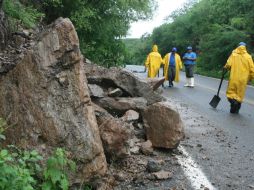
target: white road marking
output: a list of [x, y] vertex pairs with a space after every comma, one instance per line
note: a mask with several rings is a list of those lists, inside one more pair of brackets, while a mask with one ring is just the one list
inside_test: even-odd
[[191, 157], [184, 148], [181, 145], [177, 148], [183, 153], [182, 155], [178, 155], [176, 156], [178, 160], [178, 161], [184, 171], [186, 178], [187, 176], [194, 190], [203, 189], [216, 190], [216, 189], [210, 182], [202, 171], [199, 167], [198, 165]]

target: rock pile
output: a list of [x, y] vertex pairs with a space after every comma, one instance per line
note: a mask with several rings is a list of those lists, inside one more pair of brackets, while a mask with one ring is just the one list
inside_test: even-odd
[[[164, 79], [147, 80], [142, 80], [126, 70], [117, 68], [113, 68], [107, 69], [91, 63], [88, 59], [85, 62], [85, 70], [89, 87], [93, 86], [90, 90], [91, 99], [93, 103], [103, 145], [107, 160], [109, 164], [117, 162], [119, 163], [120, 168], [110, 165], [109, 172], [114, 178], [117, 184], [129, 184], [132, 182], [135, 184], [141, 184], [148, 180], [162, 180], [169, 179], [174, 175], [169, 171], [163, 171], [163, 160], [150, 160], [147, 158], [155, 156], [154, 148], [161, 148], [172, 149], [176, 148], [184, 136], [183, 125], [179, 115], [163, 98], [155, 89], [159, 86]], [[103, 185], [108, 186], [109, 182]], [[118, 188], [124, 187], [120, 185]]]
[[[21, 60], [10, 69], [5, 70], [4, 74], [0, 74], [0, 116], [16, 126], [6, 131], [7, 143], [15, 144], [25, 149], [36, 149], [47, 156], [55, 147], [64, 147], [78, 164], [78, 173], [73, 179], [73, 183], [91, 182], [96, 178], [102, 179], [96, 189], [110, 189], [115, 179], [123, 180], [121, 172], [116, 176], [115, 170], [110, 167], [112, 163], [128, 158], [133, 159], [137, 155], [144, 155], [149, 156], [154, 154], [153, 148], [176, 148], [180, 141], [184, 137], [183, 126], [179, 114], [168, 105], [160, 94], [156, 90], [164, 79], [146, 81], [140, 79], [127, 70], [116, 68], [107, 69], [94, 64], [82, 57], [79, 48], [78, 36], [70, 20], [60, 18], [54, 23], [48, 26], [31, 45], [23, 55]], [[164, 179], [172, 175], [165, 171], [152, 175], [157, 179]], [[141, 164], [140, 170], [146, 171], [147, 163]], [[104, 175], [111, 175], [105, 181]]]

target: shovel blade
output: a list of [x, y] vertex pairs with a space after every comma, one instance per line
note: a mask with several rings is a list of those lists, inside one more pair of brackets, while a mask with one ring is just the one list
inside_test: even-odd
[[219, 96], [215, 95], [212, 100], [211, 100], [209, 104], [214, 108], [216, 108], [218, 105], [221, 99]]

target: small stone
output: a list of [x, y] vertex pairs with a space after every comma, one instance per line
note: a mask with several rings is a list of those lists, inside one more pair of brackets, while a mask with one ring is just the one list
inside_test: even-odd
[[153, 173], [153, 172], [157, 172], [161, 170], [161, 167], [159, 163], [154, 160], [149, 160], [147, 164], [147, 168], [148, 172]]
[[99, 86], [94, 84], [88, 84], [90, 96], [93, 97], [101, 98], [104, 97], [104, 93], [103, 89]]
[[139, 113], [133, 110], [129, 110], [123, 115], [125, 116], [121, 117], [122, 120], [126, 122], [130, 122], [137, 121], [139, 118]]
[[173, 174], [170, 172], [162, 170], [163, 171], [160, 171], [152, 174], [157, 178], [155, 179], [158, 179], [159, 180], [172, 178]]
[[197, 144], [197, 147], [202, 147], [202, 144]]
[[138, 163], [140, 165], [146, 166], [148, 162], [147, 160], [139, 160]]
[[152, 156], [156, 156], [154, 157], [159, 156], [159, 153], [154, 151], [153, 150]]
[[147, 179], [152, 180], [156, 180], [155, 176], [150, 174], [148, 176], [147, 174]]
[[120, 97], [123, 93], [123, 92], [120, 88], [116, 88], [116, 89], [110, 91], [108, 94], [109, 97]]
[[150, 140], [146, 140], [148, 141], [141, 143], [141, 152], [145, 155], [149, 155], [153, 154], [153, 149], [152, 144]]
[[125, 181], [125, 177], [123, 173], [121, 172], [119, 172], [115, 174], [114, 177], [116, 180], [121, 182]]
[[137, 146], [134, 147], [130, 149], [130, 153], [135, 155], [139, 154], [139, 151], [141, 149]]

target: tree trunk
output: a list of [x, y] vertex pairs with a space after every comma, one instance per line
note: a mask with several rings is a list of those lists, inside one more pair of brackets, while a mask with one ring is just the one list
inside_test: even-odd
[[7, 20], [4, 13], [2, 9], [3, 0], [0, 0], [0, 50], [2, 50], [6, 47], [8, 38], [8, 29]]

